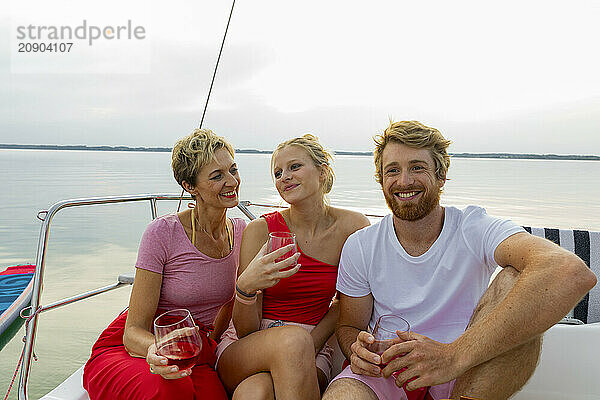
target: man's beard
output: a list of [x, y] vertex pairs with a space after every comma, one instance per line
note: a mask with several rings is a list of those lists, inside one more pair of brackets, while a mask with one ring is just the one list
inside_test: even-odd
[[429, 191], [422, 191], [423, 194], [417, 203], [411, 202], [399, 202], [394, 195], [389, 193], [385, 190], [383, 190], [385, 199], [388, 206], [394, 215], [401, 220], [414, 221], [421, 219], [429, 214], [439, 203], [442, 191], [439, 187]]

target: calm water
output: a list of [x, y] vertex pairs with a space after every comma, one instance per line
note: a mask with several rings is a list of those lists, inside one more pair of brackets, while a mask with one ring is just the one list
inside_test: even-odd
[[[146, 193], [180, 193], [170, 171], [170, 154], [164, 153], [66, 151], [0, 150], [0, 266], [34, 262], [40, 225], [35, 215], [61, 199], [71, 198]], [[511, 219], [519, 224], [532, 226], [600, 230], [600, 162], [574, 161], [453, 159], [442, 203], [462, 207], [469, 204], [483, 205], [490, 214]], [[61, 212], [53, 219], [47, 257], [43, 304], [111, 283], [122, 273], [132, 271], [140, 235], [151, 217], [147, 203], [74, 208]], [[80, 366], [89, 355], [91, 345], [104, 326], [128, 304], [129, 288], [123, 288], [80, 303], [46, 313], [40, 318], [36, 349], [40, 361], [33, 364], [30, 385], [30, 395], [36, 399], [50, 390]], [[380, 189], [373, 178], [373, 165], [370, 157], [340, 156], [335, 159], [336, 183], [330, 198], [333, 205], [384, 215], [387, 211]], [[281, 204], [268, 173], [270, 155], [237, 155], [242, 180], [241, 199]], [[19, 334], [0, 353], [0, 397], [4, 397], [22, 347]], [[174, 211], [177, 202], [165, 202], [158, 207], [161, 214]], [[16, 387], [9, 398], [16, 399]], [[265, 210], [254, 209], [256, 215]]]

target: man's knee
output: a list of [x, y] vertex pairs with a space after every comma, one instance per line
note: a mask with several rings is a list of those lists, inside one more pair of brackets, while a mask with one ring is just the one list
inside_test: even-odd
[[469, 326], [478, 319], [486, 315], [494, 309], [506, 296], [511, 290], [518, 279], [521, 272], [510, 266], [506, 266], [500, 271], [484, 293], [476, 307], [469, 323]]
[[494, 285], [494, 283], [499, 286], [501, 290], [509, 291], [513, 286], [520, 274], [518, 270], [511, 266], [507, 266], [502, 268], [496, 276], [494, 280], [490, 286]]
[[357, 400], [378, 400], [378, 398], [374, 392], [365, 384], [357, 379], [347, 378], [341, 378], [332, 382], [324, 393], [322, 400], [356, 399]]

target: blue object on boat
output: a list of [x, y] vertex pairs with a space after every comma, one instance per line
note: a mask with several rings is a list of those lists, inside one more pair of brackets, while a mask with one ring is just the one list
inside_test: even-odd
[[29, 305], [32, 297], [33, 287], [33, 277], [35, 269], [35, 265], [19, 265], [9, 267], [5, 270], [0, 272], [0, 350], [10, 341], [24, 322], [20, 315], [21, 310]]

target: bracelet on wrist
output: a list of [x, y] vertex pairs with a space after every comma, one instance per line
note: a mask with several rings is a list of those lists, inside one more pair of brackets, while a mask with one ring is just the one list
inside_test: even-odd
[[247, 298], [255, 298], [257, 294], [257, 292], [252, 293], [252, 294], [242, 291], [236, 283], [236, 291], [238, 294]]
[[251, 305], [256, 303], [257, 296], [252, 297], [252, 299], [250, 300], [242, 297], [237, 293], [236, 292], [235, 299], [240, 303], [246, 305]]

